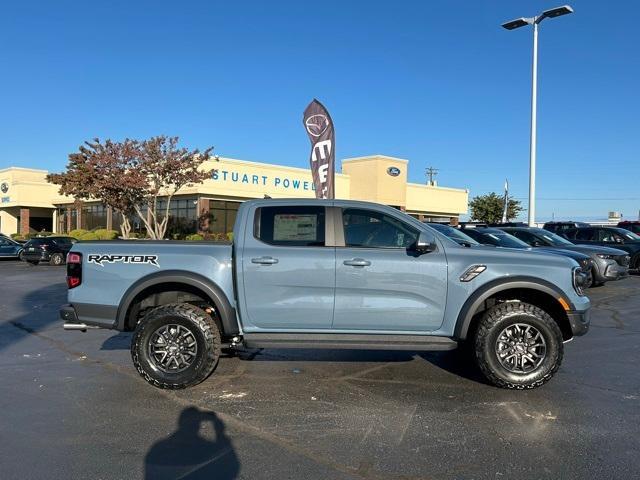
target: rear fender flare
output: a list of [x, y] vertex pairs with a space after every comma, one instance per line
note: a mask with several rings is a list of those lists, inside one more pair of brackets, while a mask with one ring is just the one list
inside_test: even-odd
[[220, 287], [205, 277], [201, 275], [189, 272], [177, 270], [166, 270], [168, 271], [157, 272], [144, 277], [138, 280], [129, 287], [123, 296], [119, 306], [117, 316], [117, 329], [121, 331], [125, 330], [126, 326], [128, 312], [136, 296], [146, 289], [155, 285], [160, 285], [164, 283], [174, 283], [187, 285], [197, 288], [207, 295], [213, 302], [222, 324], [225, 335], [234, 335], [240, 333], [235, 310], [232, 306], [227, 297]]

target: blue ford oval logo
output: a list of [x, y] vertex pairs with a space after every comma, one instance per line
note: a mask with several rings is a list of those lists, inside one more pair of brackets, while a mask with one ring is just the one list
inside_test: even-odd
[[390, 167], [387, 169], [387, 173], [391, 176], [395, 177], [399, 175], [401, 172], [399, 168], [397, 167]]

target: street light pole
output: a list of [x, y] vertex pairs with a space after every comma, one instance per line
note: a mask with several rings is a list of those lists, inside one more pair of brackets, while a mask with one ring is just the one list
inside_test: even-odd
[[532, 84], [531, 105], [530, 157], [529, 176], [529, 189], [528, 222], [529, 226], [535, 226], [535, 207], [536, 185], [536, 151], [537, 129], [537, 74], [538, 52], [538, 34], [539, 24], [546, 18], [553, 18], [568, 14], [573, 13], [573, 9], [567, 5], [545, 11], [538, 16], [527, 18], [522, 17], [505, 23], [501, 26], [508, 30], [512, 30], [529, 25], [533, 26]]
[[535, 226], [535, 206], [536, 184], [536, 147], [537, 125], [537, 74], [538, 52], [538, 22], [534, 20], [533, 27], [533, 48], [532, 71], [531, 117], [530, 144], [529, 186], [528, 226]]

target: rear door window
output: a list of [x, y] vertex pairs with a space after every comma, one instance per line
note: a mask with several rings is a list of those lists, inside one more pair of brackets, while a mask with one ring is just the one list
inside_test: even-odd
[[574, 238], [577, 240], [589, 241], [593, 241], [594, 239], [594, 229], [588, 228], [583, 228], [577, 230]]
[[257, 210], [254, 226], [254, 236], [267, 244], [279, 246], [311, 246], [320, 247], [325, 246], [325, 208], [317, 206], [276, 206], [272, 207], [262, 207]]

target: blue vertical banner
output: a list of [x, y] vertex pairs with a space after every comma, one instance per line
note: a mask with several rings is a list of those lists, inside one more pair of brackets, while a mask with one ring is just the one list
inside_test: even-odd
[[306, 108], [303, 115], [303, 124], [306, 130], [311, 143], [310, 165], [316, 194], [316, 198], [329, 199], [335, 198], [335, 139], [333, 122], [327, 110], [318, 100], [314, 99]]

